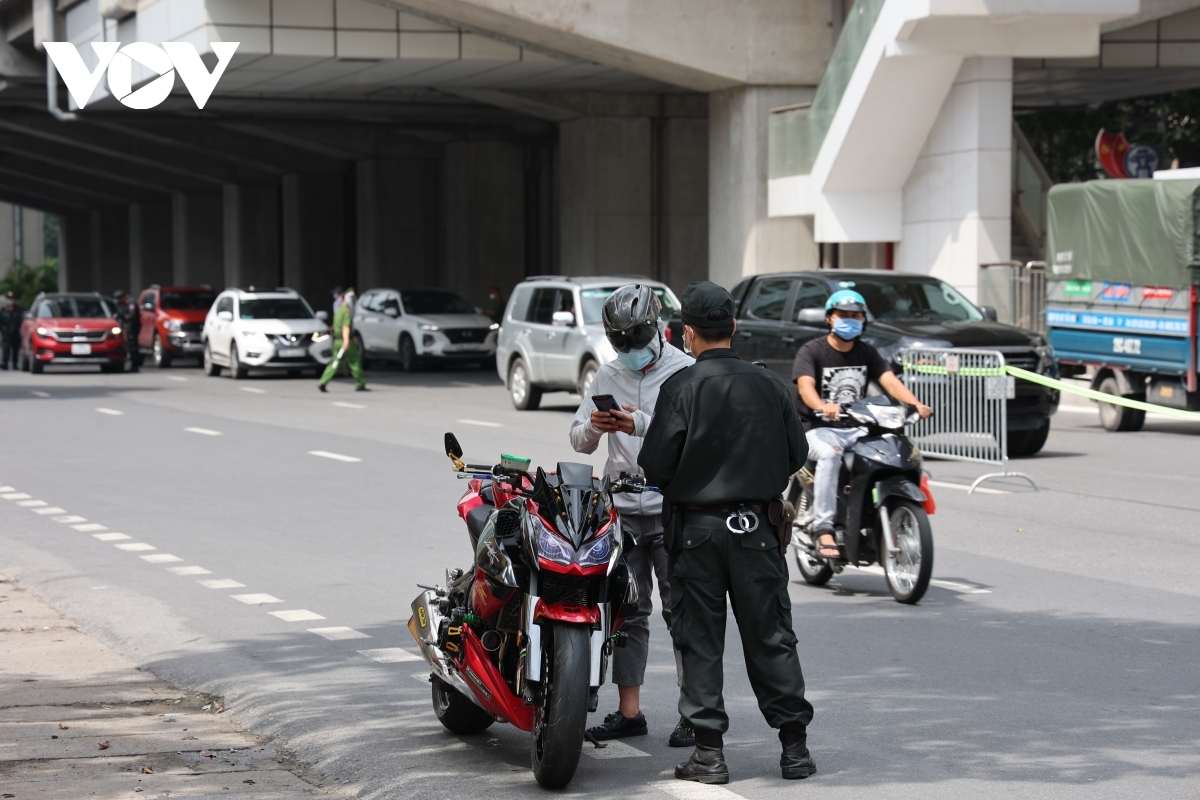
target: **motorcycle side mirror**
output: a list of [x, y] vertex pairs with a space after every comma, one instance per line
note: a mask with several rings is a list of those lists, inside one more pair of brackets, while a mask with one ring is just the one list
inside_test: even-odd
[[464, 452], [455, 435], [451, 431], [444, 434], [444, 444], [447, 455], [453, 459], [461, 459]]

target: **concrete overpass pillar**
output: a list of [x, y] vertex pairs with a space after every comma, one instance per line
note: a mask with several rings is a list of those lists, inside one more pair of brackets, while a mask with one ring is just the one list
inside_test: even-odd
[[183, 286], [208, 283], [218, 290], [224, 288], [223, 247], [223, 200], [221, 195], [193, 195], [178, 193], [172, 197], [173, 247], [173, 284]]
[[224, 281], [226, 286], [273, 288], [281, 285], [280, 189], [273, 185], [254, 185], [226, 184], [223, 191], [223, 225]]
[[345, 192], [343, 176], [339, 173], [300, 173], [284, 175], [282, 186], [282, 261], [284, 284], [300, 292], [316, 310], [329, 309], [329, 290], [336, 285], [348, 285], [345, 228]]
[[812, 100], [816, 87], [757, 87], [752, 86], [714, 92], [709, 95], [709, 274], [711, 280], [728, 288], [746, 275], [801, 269], [814, 269], [818, 266], [817, 247], [813, 238], [812, 217], [768, 217], [767, 194], [768, 166], [768, 116], [770, 109]]
[[169, 284], [173, 281], [172, 208], [169, 202], [155, 203], [134, 203], [129, 206], [130, 292], [138, 292], [152, 283]]
[[92, 263], [93, 253], [91, 212], [79, 211], [60, 216], [59, 288], [63, 291], [83, 291], [92, 289]]
[[526, 275], [526, 191], [538, 191], [538, 187], [525, 185], [525, 148], [507, 142], [491, 141], [466, 141], [447, 144], [444, 166], [445, 228], [445, 285], [480, 307], [486, 307], [488, 285], [499, 285], [506, 295]]
[[434, 159], [402, 159], [398, 160], [373, 160], [358, 162], [356, 169], [357, 268], [356, 287], [360, 292], [377, 287], [409, 288], [438, 285], [440, 194], [440, 165]]
[[128, 206], [111, 206], [90, 212], [91, 231], [90, 242], [92, 251], [90, 288], [107, 296], [119, 289], [133, 290], [130, 284], [129, 211]]

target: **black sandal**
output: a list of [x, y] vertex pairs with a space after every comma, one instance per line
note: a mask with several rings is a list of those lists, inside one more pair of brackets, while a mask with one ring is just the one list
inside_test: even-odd
[[[826, 531], [816, 536], [817, 541], [814, 544], [814, 553], [818, 558], [829, 559], [838, 559], [842, 557], [841, 550], [837, 543], [835, 533]], [[832, 540], [832, 543], [822, 543], [820, 540], [828, 536]]]

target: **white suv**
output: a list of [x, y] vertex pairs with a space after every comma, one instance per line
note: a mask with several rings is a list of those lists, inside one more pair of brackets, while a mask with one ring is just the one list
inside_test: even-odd
[[405, 371], [414, 370], [423, 363], [471, 362], [490, 367], [496, 351], [496, 330], [500, 327], [490, 318], [481, 314], [466, 300], [459, 295], [444, 289], [397, 290], [382, 288], [364, 292], [354, 307], [354, 336], [364, 359], [397, 360]]
[[202, 332], [204, 370], [208, 376], [218, 376], [224, 366], [235, 379], [245, 378], [250, 370], [284, 370], [293, 376], [305, 371], [317, 373], [332, 359], [332, 347], [328, 326], [295, 290], [282, 288], [266, 291], [231, 289], [220, 292], [206, 317]]

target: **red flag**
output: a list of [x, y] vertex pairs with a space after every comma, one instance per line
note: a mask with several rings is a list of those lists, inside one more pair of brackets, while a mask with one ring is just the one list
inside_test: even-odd
[[1124, 157], [1130, 146], [1123, 133], [1113, 134], [1101, 128], [1095, 142], [1095, 149], [1096, 155], [1106, 173], [1114, 178], [1129, 178], [1124, 166]]

